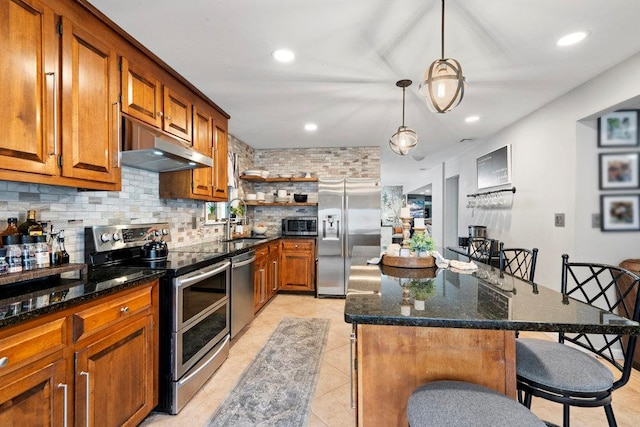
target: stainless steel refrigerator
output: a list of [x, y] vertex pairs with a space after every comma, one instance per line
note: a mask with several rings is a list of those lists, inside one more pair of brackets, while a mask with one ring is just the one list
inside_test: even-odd
[[381, 211], [380, 186], [378, 181], [367, 179], [346, 178], [348, 179], [320, 179], [318, 186], [318, 227], [317, 250], [318, 258], [317, 281], [317, 295], [322, 296], [345, 296], [348, 279], [352, 252], [354, 246], [371, 246], [380, 247]]

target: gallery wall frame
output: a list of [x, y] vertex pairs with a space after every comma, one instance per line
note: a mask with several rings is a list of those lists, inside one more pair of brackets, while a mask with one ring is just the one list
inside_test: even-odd
[[601, 227], [601, 231], [640, 231], [640, 194], [613, 194], [609, 195], [600, 195]]
[[639, 166], [640, 152], [610, 152], [599, 154], [599, 174], [600, 190], [640, 189], [640, 171]]
[[618, 110], [604, 115], [598, 118], [598, 147], [604, 148], [621, 147], [636, 147], [640, 145], [640, 141], [638, 131], [638, 123], [640, 110]]

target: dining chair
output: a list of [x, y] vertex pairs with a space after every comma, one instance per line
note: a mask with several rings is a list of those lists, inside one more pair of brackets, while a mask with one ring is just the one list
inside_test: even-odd
[[497, 250], [496, 240], [492, 239], [482, 238], [469, 238], [467, 249], [467, 255], [470, 260], [475, 260], [487, 264], [491, 265], [492, 259]]
[[415, 389], [409, 399], [407, 406], [407, 416], [410, 427], [458, 426], [527, 427], [542, 427], [546, 424], [527, 408], [509, 397], [494, 390], [472, 383], [457, 381], [434, 381], [422, 385]]
[[[571, 406], [586, 407], [604, 407], [609, 426], [617, 426], [611, 403], [613, 391], [625, 385], [630, 375], [637, 336], [577, 333], [559, 333], [558, 342], [540, 339], [520, 338], [516, 339], [516, 369], [519, 400], [530, 409], [532, 396], [543, 398], [563, 405], [563, 426], [569, 427], [570, 419], [569, 410]], [[629, 294], [640, 286], [640, 276], [616, 266], [590, 263], [570, 263], [568, 255], [564, 254], [562, 260], [561, 289], [564, 303], [570, 307], [572, 298], [611, 312], [611, 322], [620, 322], [619, 316], [636, 321], [640, 320], [640, 292], [630, 301]], [[622, 279], [630, 281], [630, 286], [624, 290], [621, 286]], [[599, 360], [606, 361], [609, 367]]]
[[537, 260], [538, 248], [529, 249], [519, 248], [504, 248], [504, 243], [500, 241], [499, 248], [499, 269], [504, 272], [530, 282], [534, 282], [536, 262]]

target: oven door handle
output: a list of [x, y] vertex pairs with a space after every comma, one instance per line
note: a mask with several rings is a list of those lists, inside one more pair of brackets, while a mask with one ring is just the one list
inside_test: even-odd
[[250, 264], [254, 262], [256, 258], [254, 255], [253, 257], [247, 260], [232, 264], [232, 268], [234, 269], [237, 268]]
[[210, 357], [206, 363], [204, 363], [197, 369], [186, 377], [182, 378], [178, 383], [179, 386], [183, 386], [184, 384], [189, 382], [192, 378], [199, 374], [199, 372], [207, 366], [211, 360], [214, 360], [224, 348], [224, 347], [230, 339], [230, 337], [228, 334], [221, 342], [222, 344], [218, 350]]
[[181, 286], [188, 285], [192, 283], [202, 281], [202, 280], [215, 275], [228, 269], [231, 263], [228, 262], [223, 262], [219, 267], [212, 270], [201, 273], [194, 276], [183, 279], [179, 279], [179, 283]]

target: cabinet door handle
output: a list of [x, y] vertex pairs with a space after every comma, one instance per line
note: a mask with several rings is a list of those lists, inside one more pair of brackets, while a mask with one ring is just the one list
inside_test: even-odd
[[354, 347], [356, 339], [356, 335], [354, 331], [350, 335], [350, 361], [351, 365], [350, 374], [350, 390], [351, 408], [355, 410], [354, 391], [354, 369], [356, 369], [355, 360], [353, 356], [354, 352]]
[[9, 363], [9, 358], [5, 356], [0, 358], [0, 368], [2, 368], [8, 365]]
[[61, 383], [59, 385], [58, 383], [58, 388], [62, 388], [64, 393], [63, 398], [63, 427], [67, 427], [68, 407], [68, 398], [67, 391], [68, 393], [68, 388], [67, 384]]
[[85, 423], [86, 427], [89, 427], [89, 410], [90, 404], [89, 400], [90, 392], [90, 376], [89, 372], [83, 371], [81, 371], [80, 374], [82, 376], [86, 376], [85, 397]]
[[52, 76], [53, 86], [52, 84], [53, 90], [53, 102], [54, 120], [53, 124], [54, 132], [54, 149], [53, 153], [48, 153], [51, 155], [58, 156], [58, 117], [57, 94], [57, 80], [55, 72], [48, 72], [44, 74], [48, 77]]
[[276, 291], [278, 288], [278, 279], [277, 281], [278, 275], [278, 265], [277, 261], [273, 261], [274, 268], [273, 281], [273, 289], [271, 290]]
[[260, 270], [261, 280], [260, 278], [261, 283], [260, 285], [261, 291], [261, 302], [264, 302], [266, 296], [265, 275], [265, 271], [266, 270], [262, 269]]
[[128, 312], [129, 311], [129, 307], [127, 306], [123, 306], [125, 307], [121, 307], [120, 312], [123, 313], [123, 314]]
[[115, 102], [114, 104], [116, 112], [115, 111], [116, 131], [116, 150], [115, 154], [116, 156], [116, 160], [114, 166], [116, 168], [120, 168], [121, 164], [120, 152], [121, 150], [121, 122], [120, 113], [121, 108], [119, 102]]

